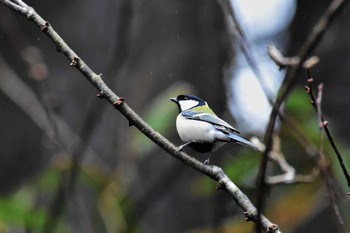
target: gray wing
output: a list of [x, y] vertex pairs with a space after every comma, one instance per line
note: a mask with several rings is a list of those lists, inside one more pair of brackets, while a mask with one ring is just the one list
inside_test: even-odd
[[234, 132], [239, 133], [239, 131], [230, 125], [226, 122], [215, 115], [203, 112], [183, 111], [181, 114], [185, 117], [189, 119], [198, 120], [208, 122], [214, 124], [216, 128], [225, 132], [233, 131]]

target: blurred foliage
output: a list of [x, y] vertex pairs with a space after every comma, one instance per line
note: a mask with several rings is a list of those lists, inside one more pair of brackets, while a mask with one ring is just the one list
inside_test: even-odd
[[[301, 224], [311, 218], [327, 205], [330, 203], [329, 197], [324, 197], [325, 193], [329, 192], [324, 184], [324, 177], [321, 175], [312, 182], [289, 185], [283, 184], [271, 187], [268, 197], [266, 212], [266, 216], [277, 223], [286, 232], [295, 232]], [[320, 142], [320, 130], [317, 123], [317, 116], [310, 102], [309, 97], [302, 88], [296, 88], [289, 96], [285, 104], [285, 112], [297, 122], [305, 136], [318, 146]], [[225, 162], [223, 168], [226, 173], [239, 187], [247, 192], [250, 187], [254, 187], [256, 174], [260, 164], [260, 155], [245, 149], [241, 149], [239, 153]], [[291, 130], [283, 124], [281, 133], [282, 141], [282, 149], [289, 163], [293, 165], [297, 174], [306, 175], [314, 169], [317, 165], [315, 161], [305, 151], [302, 144], [299, 144]], [[216, 228], [206, 228], [194, 230], [188, 232], [195, 233], [234, 232], [253, 232], [255, 224], [246, 224], [242, 217], [232, 219], [228, 217], [226, 223]], [[335, 171], [336, 179], [342, 187], [345, 185], [344, 174], [342, 173], [333, 150], [330, 146], [326, 137], [323, 136], [324, 152], [331, 161], [332, 170]], [[205, 177], [201, 177], [193, 182], [193, 192], [197, 195], [206, 196], [211, 195], [215, 195], [215, 183]], [[273, 168], [276, 166], [271, 166], [270, 172], [278, 174], [280, 173], [279, 169]], [[340, 205], [344, 218], [349, 217], [345, 210], [344, 206]], [[347, 162], [347, 167], [350, 167], [349, 161], [345, 158]], [[335, 182], [336, 194], [338, 184]], [[348, 150], [344, 150], [343, 154], [347, 154]], [[254, 200], [254, 196], [250, 196], [250, 200]], [[344, 198], [345, 191], [341, 194]]]
[[[270, 219], [276, 219], [278, 222], [281, 229], [284, 229], [284, 232], [293, 232], [294, 228], [304, 221], [311, 213], [315, 211], [311, 206], [318, 206], [320, 201], [319, 194], [320, 196], [319, 188], [320, 182], [314, 182], [316, 183], [304, 185], [305, 184], [293, 186], [288, 187], [288, 192], [284, 195], [277, 198], [270, 198], [274, 200], [267, 204], [266, 216], [269, 216]], [[189, 231], [189, 232], [194, 233], [213, 233], [218, 232], [229, 233], [249, 233], [254, 232], [255, 224], [252, 223], [248, 224], [243, 220], [242, 222], [243, 214], [241, 218], [229, 219], [221, 226], [217, 228], [211, 229], [205, 229]]]
[[[50, 201], [59, 184], [62, 172], [69, 168], [71, 162], [68, 156], [64, 156], [55, 162], [53, 167], [43, 171], [29, 182], [25, 184], [13, 194], [0, 198], [0, 232], [8, 232], [7, 229], [18, 228], [29, 229], [33, 232], [40, 232], [49, 215], [47, 205]], [[135, 209], [133, 202], [128, 196], [123, 184], [119, 177], [118, 173], [108, 173], [91, 164], [80, 163], [81, 171], [77, 183], [84, 186], [94, 193], [96, 213], [94, 213], [100, 221], [95, 221], [96, 232], [126, 232], [133, 228], [132, 232], [139, 232], [138, 226], [129, 219]], [[284, 185], [279, 185], [271, 187], [265, 214], [287, 232], [293, 232], [307, 219], [324, 207], [325, 200], [321, 197], [327, 192], [322, 182], [323, 177], [319, 177], [313, 182], [304, 184]], [[243, 147], [233, 156], [228, 157], [222, 166], [227, 175], [254, 200], [254, 194], [255, 178], [260, 162], [260, 154]], [[177, 109], [168, 99], [182, 92], [187, 92], [187, 86], [174, 86], [159, 94], [151, 104], [145, 115], [146, 121], [163, 134], [168, 135], [174, 130], [174, 123], [168, 119], [176, 117]], [[308, 97], [303, 91], [296, 89], [289, 97], [285, 105], [285, 111], [299, 123], [302, 130], [318, 146], [320, 138], [320, 131], [317, 124], [317, 117], [309, 102]], [[283, 139], [282, 148], [289, 163], [295, 164], [296, 172], [303, 174], [311, 171], [316, 165], [312, 158], [308, 158], [301, 145], [297, 144], [293, 134], [286, 126], [282, 125], [281, 135]], [[227, 216], [225, 221], [220, 225], [209, 228], [205, 227], [188, 232], [195, 233], [230, 232], [252, 232], [255, 224], [245, 223], [243, 215], [235, 218]], [[205, 176], [198, 176], [191, 184], [192, 195], [199, 197], [211, 197], [216, 195], [215, 182]], [[133, 147], [144, 152], [150, 151], [154, 145], [138, 132], [133, 135]], [[336, 177], [340, 183], [344, 183], [342, 174], [335, 159], [334, 153], [325, 137], [324, 148], [325, 152], [332, 162]], [[59, 220], [54, 233], [69, 232], [62, 218]], [[270, 172], [277, 173], [281, 172], [271, 165]], [[46, 197], [42, 203], [42, 196]]]
[[[304, 132], [308, 139], [318, 147], [319, 147], [322, 139], [324, 152], [331, 161], [334, 169], [331, 169], [338, 174], [340, 179], [344, 176], [341, 170], [335, 153], [329, 142], [328, 138], [323, 130], [319, 128], [319, 125], [316, 112], [311, 104], [309, 95], [304, 92], [301, 88], [297, 88], [288, 97], [285, 105], [286, 111], [291, 117], [293, 117], [298, 124], [301, 130]], [[341, 154], [345, 155], [349, 154], [349, 148], [342, 144], [341, 138], [337, 135], [335, 131], [332, 126], [336, 123], [330, 120], [328, 126], [335, 140], [337, 145], [341, 150]], [[350, 161], [347, 156], [343, 156], [344, 161], [349, 167]], [[287, 128], [284, 132], [285, 135], [289, 135], [293, 131]], [[326, 121], [328, 116], [325, 116]], [[327, 99], [327, 96], [323, 97]]]
[[[234, 181], [237, 186], [242, 187], [250, 187], [254, 186], [255, 179], [260, 160], [260, 156], [258, 153], [254, 152], [247, 148], [243, 148], [238, 154], [233, 156], [224, 163], [222, 168], [229, 177]], [[207, 177], [205, 176], [201, 176], [195, 180], [192, 184], [192, 192], [196, 195], [203, 196], [207, 196], [214, 195], [216, 191], [215, 188], [215, 182]]]
[[[168, 99], [182, 93], [195, 93], [192, 85], [213, 102], [213, 106], [223, 111], [227, 106], [222, 104], [225, 94], [222, 70], [231, 46], [223, 30], [227, 29], [223, 19], [221, 7], [214, 1], [155, 1], [143, 1], [139, 3], [128, 1], [42, 1], [35, 6], [36, 10], [50, 16], [49, 20], [91, 66], [108, 74], [104, 79], [124, 95], [137, 96], [139, 91], [150, 99], [140, 99], [140, 116], [157, 131], [167, 137], [175, 136], [175, 119], [179, 109]], [[79, 161], [79, 172], [73, 190], [64, 190], [68, 193], [58, 205], [63, 208], [63, 213], [59, 215], [51, 233], [79, 232], [74, 227], [85, 227], [90, 232], [106, 233], [125, 232], [158, 232], [153, 229], [164, 229], [174, 232], [253, 232], [254, 223], [246, 223], [240, 209], [233, 203], [223, 207], [223, 200], [217, 200], [216, 183], [205, 176], [193, 176], [194, 172], [179, 162], [157, 153], [150, 159], [144, 158], [158, 147], [135, 128], [127, 128], [125, 120], [108, 106], [108, 110], [97, 110], [96, 129], [85, 143], [99, 153]], [[27, 113], [10, 110], [17, 107], [11, 98], [0, 92], [1, 109], [8, 129], [1, 140], [13, 140], [15, 144], [3, 151], [2, 169], [7, 169], [9, 157], [14, 158], [9, 169], [11, 176], [4, 176], [8, 180], [21, 176], [26, 178], [15, 180], [17, 189], [0, 197], [0, 233], [27, 232], [40, 233], [52, 214], [52, 202], [59, 191], [66, 175], [70, 175], [73, 155], [58, 156], [52, 147], [41, 149], [51, 143], [41, 142], [35, 145], [24, 139], [43, 134], [33, 134], [34, 129], [24, 119]], [[0, 32], [1, 54], [11, 66], [12, 71], [22, 77], [26, 84], [47, 102], [49, 116], [51, 110], [64, 119], [74, 132], [78, 133], [86, 115], [89, 103], [104, 106], [93, 97], [94, 91], [88, 83], [72, 76], [78, 76], [75, 70], [67, 68], [67, 61], [55, 53], [52, 44], [22, 18], [12, 15], [7, 8], [3, 7], [0, 14]], [[270, 187], [266, 205], [266, 216], [279, 225], [286, 232], [298, 232], [298, 227], [317, 217], [320, 212], [330, 205], [329, 195], [322, 174], [312, 182], [303, 184], [281, 184]], [[280, 122], [281, 148], [287, 160], [296, 170], [296, 174], [307, 175], [318, 165], [307, 153], [309, 149], [318, 150], [321, 138], [316, 114], [301, 83], [290, 93], [284, 105], [284, 111], [311, 142], [298, 138], [290, 127]], [[221, 165], [226, 173], [254, 202], [256, 193], [255, 180], [262, 155], [245, 148], [241, 148], [228, 156], [222, 156]], [[41, 49], [42, 55], [50, 71], [47, 91], [40, 92], [39, 84], [29, 79], [28, 65], [22, 58], [22, 49], [32, 44]], [[324, 134], [323, 136], [324, 152], [329, 159], [334, 177], [334, 188], [342, 215], [349, 226], [350, 213], [345, 189], [346, 183], [336, 157]], [[334, 82], [336, 87], [344, 88], [350, 81], [338, 82], [336, 71], [346, 78], [349, 71], [344, 54], [344, 45], [331, 40], [326, 43], [327, 56], [336, 62], [335, 56], [329, 56], [330, 46], [341, 44], [341, 59], [346, 68], [341, 72], [335, 67], [320, 66], [320, 74], [328, 72], [329, 82]], [[336, 115], [347, 110], [347, 90], [340, 92], [336, 89], [323, 97], [326, 101], [333, 94], [329, 101], [340, 100], [337, 107], [333, 102], [329, 111]], [[299, 5], [310, 4], [311, 8], [297, 18], [302, 21], [296, 31], [309, 30], [305, 25], [321, 2], [299, 1]], [[334, 134], [336, 141], [342, 152], [346, 165], [350, 168], [350, 148], [346, 148], [347, 138], [342, 141]], [[280, 168], [269, 162], [268, 175], [280, 174]], [[17, 155], [24, 155], [38, 167], [30, 168], [22, 165], [29, 163]], [[338, 123], [341, 129], [346, 129], [348, 116]], [[335, 27], [334, 35], [329, 37], [348, 41], [347, 36], [337, 36]], [[337, 221], [329, 218], [325, 225], [335, 225]], [[25, 123], [17, 132], [14, 128], [19, 122]], [[317, 225], [313, 225], [313, 232], [323, 232]], [[35, 147], [47, 161], [41, 162]], [[72, 25], [79, 25], [80, 30], [72, 30]], [[329, 119], [332, 133], [334, 119]], [[341, 34], [345, 33], [346, 25], [342, 25]], [[311, 148], [304, 148], [307, 143], [312, 143]], [[165, 167], [164, 160], [170, 161]]]
[[[27, 183], [10, 195], [0, 197], [0, 225], [4, 227], [2, 232], [9, 232], [5, 229], [11, 229], [12, 227], [22, 229], [27, 229], [33, 232], [40, 232], [43, 227], [45, 221], [48, 217], [47, 212], [47, 206], [42, 206], [37, 198], [45, 196], [51, 196], [54, 192], [58, 184], [58, 180], [60, 173], [56, 168], [43, 171], [35, 177], [32, 181]], [[59, 233], [67, 231], [63, 225], [59, 225], [55, 232]]]
[[[285, 105], [285, 110], [287, 114], [291, 116], [293, 120], [312, 142], [319, 142], [319, 135], [320, 131], [318, 127], [316, 114], [311, 104], [309, 97], [303, 89], [299, 87], [291, 92], [286, 100]], [[286, 133], [293, 131], [287, 128], [286, 127]]]
[[[69, 167], [71, 162], [68, 156], [60, 159], [55, 162], [56, 166], [43, 171], [12, 194], [0, 197], [0, 233], [6, 233], [10, 229], [25, 229], [31, 232], [42, 232], [45, 222], [50, 219], [50, 206], [56, 191], [60, 182], [60, 178]], [[100, 232], [125, 232], [127, 228], [125, 216], [129, 214], [132, 209], [132, 205], [128, 200], [122, 187], [118, 180], [117, 176], [109, 174], [95, 166], [86, 164], [81, 164], [82, 171], [77, 182], [90, 190], [95, 192], [97, 214], [99, 217], [95, 219], [97, 224], [97, 219], [102, 219], [102, 222], [95, 227]], [[52, 232], [57, 233], [63, 233], [70, 232], [67, 228], [64, 220], [60, 218]]]

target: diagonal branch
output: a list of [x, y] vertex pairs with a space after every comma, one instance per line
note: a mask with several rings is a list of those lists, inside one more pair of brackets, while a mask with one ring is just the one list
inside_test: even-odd
[[[265, 135], [264, 142], [266, 149], [263, 156], [260, 166], [258, 179], [258, 200], [257, 204], [259, 215], [262, 212], [264, 200], [264, 195], [266, 187], [266, 171], [268, 160], [268, 154], [272, 147], [272, 137], [275, 127], [276, 120], [278, 116], [279, 110], [284, 100], [294, 85], [297, 75], [301, 68], [301, 64], [307, 57], [312, 50], [318, 45], [329, 26], [337, 14], [339, 12], [343, 9], [348, 1], [344, 0], [333, 0], [329, 6], [325, 11], [316, 24], [302, 45], [297, 55], [302, 62], [295, 66], [291, 66], [288, 70], [280, 88], [271, 112], [269, 121]], [[259, 226], [256, 228], [259, 229]]]
[[[265, 79], [253, 55], [253, 54], [243, 30], [240, 25], [233, 8], [232, 3], [228, 0], [218, 0], [227, 16], [230, 25], [229, 29], [231, 33], [237, 41], [237, 43], [240, 47], [241, 51], [259, 83], [271, 107], [273, 107], [275, 100], [275, 95], [266, 84]], [[274, 184], [281, 182], [289, 182], [310, 181], [314, 176], [303, 177], [295, 174], [295, 169], [288, 164], [286, 167], [287, 161], [282, 159], [282, 153], [281, 156], [270, 156], [280, 167], [285, 173], [272, 178]], [[284, 57], [272, 42], [267, 45], [267, 52], [271, 59], [278, 65], [281, 70], [289, 66], [295, 66], [299, 64], [300, 60], [298, 56], [290, 57]], [[307, 144], [311, 144], [302, 130], [296, 125], [291, 117], [278, 110], [278, 115], [280, 120], [287, 125], [294, 134], [298, 141]], [[270, 155], [274, 153], [272, 150]], [[269, 182], [270, 185], [271, 178]]]
[[293, 57], [287, 57], [283, 56], [282, 52], [278, 50], [276, 46], [271, 42], [267, 44], [267, 51], [270, 58], [274, 61], [277, 66], [279, 66], [280, 70], [285, 68], [288, 66], [294, 66], [299, 64], [300, 60], [299, 58], [295, 56]]
[[269, 87], [266, 82], [256, 60], [252, 54], [253, 54], [243, 30], [242, 29], [236, 16], [232, 5], [229, 0], [218, 0], [219, 4], [221, 4], [223, 10], [228, 17], [230, 25], [229, 29], [231, 33], [237, 41], [237, 43], [240, 47], [241, 51], [247, 62], [251, 68], [265, 94], [270, 104], [273, 105], [274, 99], [275, 99], [275, 95]]
[[[57, 50], [63, 53], [70, 61], [70, 65], [78, 69], [85, 77], [99, 92], [98, 96], [104, 98], [118, 110], [122, 114], [128, 119], [130, 124], [134, 126], [170, 155], [196, 170], [206, 175], [214, 180], [218, 181], [218, 188], [223, 189], [231, 196], [239, 207], [244, 211], [247, 221], [253, 221], [257, 222], [258, 211], [248, 198], [229, 178], [220, 167], [210, 165], [206, 165], [185, 153], [185, 152], [178, 151], [177, 147], [160, 134], [154, 130], [136, 113], [128, 106], [123, 97], [117, 96], [106, 84], [102, 79], [102, 75], [98, 75], [92, 71], [90, 67], [74, 52], [56, 32], [51, 26], [48, 21], [46, 21], [30, 7], [25, 5], [21, 0], [12, 1], [6, 0], [0, 0], [3, 4], [27, 17], [31, 21], [35, 23], [52, 41], [55, 45]], [[277, 225], [270, 222], [265, 216], [261, 216], [260, 221], [265, 232], [277, 233], [280, 232]]]
[[[323, 89], [323, 85], [319, 85], [318, 90], [319, 88], [319, 93], [316, 99], [312, 91], [312, 89], [313, 77], [312, 79], [310, 68], [307, 69], [308, 75], [307, 86], [305, 86], [306, 93], [309, 94], [311, 101], [312, 106], [313, 106], [315, 111], [316, 111], [320, 128], [324, 130], [331, 145], [336, 155], [341, 168], [343, 172], [344, 176], [347, 181], [348, 187], [350, 187], [350, 176], [348, 171], [343, 160], [343, 158], [340, 152], [330, 131], [328, 127], [328, 121], [326, 121], [322, 114], [320, 105], [321, 103], [322, 93]], [[323, 148], [322, 144], [321, 145]]]
[[[329, 195], [333, 210], [335, 216], [338, 221], [339, 228], [345, 233], [348, 232], [345, 225], [344, 221], [339, 209], [338, 205], [336, 201], [336, 196], [334, 190], [334, 179], [330, 169], [330, 163], [324, 152], [323, 147], [323, 129], [329, 133], [327, 129], [328, 123], [322, 115], [321, 105], [322, 101], [323, 89], [323, 83], [319, 84], [318, 88], [317, 97], [315, 98], [312, 87], [313, 79], [311, 73], [310, 67], [304, 67], [307, 68], [308, 76], [307, 83], [309, 84], [305, 88], [306, 92], [310, 97], [312, 105], [316, 111], [319, 124], [320, 132], [320, 143], [319, 147], [318, 156], [314, 159], [316, 159], [319, 167], [325, 179]], [[345, 176], [348, 175], [347, 171], [345, 165], [343, 169]]]

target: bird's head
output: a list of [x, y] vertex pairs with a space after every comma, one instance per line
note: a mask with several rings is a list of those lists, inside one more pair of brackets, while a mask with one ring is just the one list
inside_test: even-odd
[[203, 106], [207, 106], [207, 102], [202, 99], [196, 96], [189, 94], [185, 94], [187, 95], [180, 95], [175, 98], [171, 98], [170, 100], [174, 102], [178, 105], [180, 113], [182, 111], [183, 111], [191, 109], [195, 107]]

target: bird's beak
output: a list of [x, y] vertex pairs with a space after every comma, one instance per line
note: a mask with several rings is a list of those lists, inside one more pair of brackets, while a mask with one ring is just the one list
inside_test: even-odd
[[178, 102], [177, 98], [170, 98], [171, 101], [177, 103], [178, 103]]

